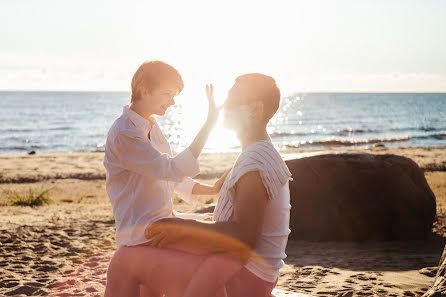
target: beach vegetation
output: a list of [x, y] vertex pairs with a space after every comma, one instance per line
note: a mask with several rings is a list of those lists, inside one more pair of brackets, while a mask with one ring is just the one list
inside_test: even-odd
[[49, 193], [51, 189], [47, 189], [42, 191], [38, 191], [31, 189], [29, 189], [27, 193], [23, 194], [15, 192], [14, 191], [11, 195], [10, 200], [11, 205], [18, 206], [27, 206], [31, 207], [38, 206], [47, 205], [53, 202], [49, 197]]

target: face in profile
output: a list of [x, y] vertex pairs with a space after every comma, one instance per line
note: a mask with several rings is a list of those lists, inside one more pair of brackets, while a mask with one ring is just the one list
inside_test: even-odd
[[178, 89], [176, 83], [166, 82], [161, 84], [155, 88], [151, 91], [148, 90], [144, 92], [143, 100], [147, 110], [152, 114], [161, 115], [159, 116], [164, 116], [169, 107], [175, 105], [174, 97], [177, 95]]
[[265, 127], [276, 112], [280, 103], [280, 91], [272, 77], [258, 73], [247, 73], [236, 78], [235, 83], [228, 93], [224, 106], [224, 121], [225, 127], [234, 130], [241, 131], [241, 129], [256, 127]]
[[228, 91], [228, 96], [224, 104], [224, 120], [223, 124], [227, 129], [234, 130], [242, 129], [248, 125], [251, 117], [249, 106], [246, 101], [245, 97], [240, 87], [236, 84]]

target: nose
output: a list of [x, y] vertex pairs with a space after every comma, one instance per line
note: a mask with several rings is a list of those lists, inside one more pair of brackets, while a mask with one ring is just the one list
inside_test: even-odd
[[223, 109], [227, 109], [229, 104], [228, 103], [228, 99], [227, 99], [223, 102], [222, 107]]

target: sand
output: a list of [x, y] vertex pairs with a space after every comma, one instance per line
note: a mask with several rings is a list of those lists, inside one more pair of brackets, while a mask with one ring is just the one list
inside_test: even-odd
[[[103, 296], [107, 266], [115, 248], [113, 215], [105, 190], [105, 171], [102, 164], [103, 152], [59, 153], [28, 155], [0, 155], [0, 296]], [[378, 243], [369, 242], [353, 243], [290, 241], [287, 247], [286, 265], [282, 268], [277, 288], [317, 296], [421, 296], [433, 282], [436, 268], [446, 240], [446, 147], [416, 148], [386, 148], [356, 148], [323, 150], [295, 150], [283, 151], [284, 158], [291, 158], [305, 154], [313, 154], [331, 152], [365, 152], [381, 154], [390, 153], [406, 156], [416, 161], [425, 171], [426, 178], [437, 198], [438, 220], [434, 226], [430, 240]], [[203, 182], [212, 183], [230, 166], [238, 155], [234, 153], [204, 155], [200, 156], [201, 174], [196, 178]], [[31, 190], [39, 192], [50, 188], [49, 196], [53, 201], [52, 205], [36, 207], [10, 206], [10, 197], [15, 194], [23, 194]], [[175, 209], [186, 212], [195, 209], [175, 197]], [[215, 202], [216, 196], [200, 197], [200, 206], [205, 206]]]

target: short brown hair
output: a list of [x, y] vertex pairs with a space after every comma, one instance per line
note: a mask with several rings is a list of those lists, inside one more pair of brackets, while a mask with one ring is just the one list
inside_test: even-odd
[[184, 84], [181, 76], [177, 70], [173, 67], [165, 62], [155, 60], [153, 61], [147, 61], [142, 63], [135, 73], [132, 79], [131, 84], [132, 92], [131, 101], [139, 99], [141, 95], [140, 91], [142, 87], [149, 88], [147, 89], [152, 90], [159, 86], [162, 83], [166, 81], [170, 81], [176, 84], [178, 89], [177, 94], [179, 94], [184, 89]]
[[248, 100], [249, 101], [257, 99], [258, 100], [262, 100], [264, 105], [264, 115], [266, 120], [269, 121], [274, 115], [277, 111], [279, 107], [280, 103], [280, 90], [277, 85], [275, 80], [271, 77], [263, 74], [257, 73], [249, 73], [237, 77], [234, 82], [239, 85], [243, 90]]

